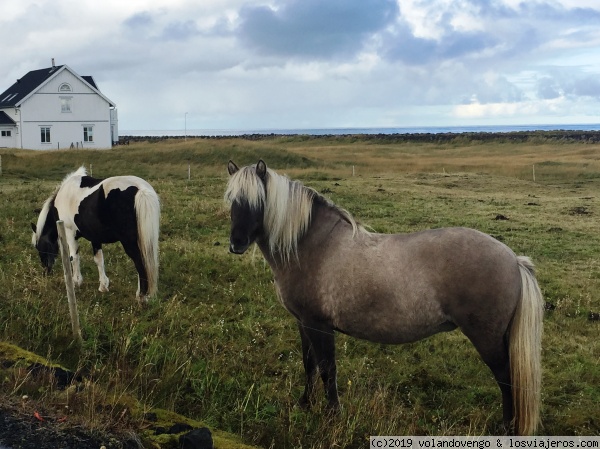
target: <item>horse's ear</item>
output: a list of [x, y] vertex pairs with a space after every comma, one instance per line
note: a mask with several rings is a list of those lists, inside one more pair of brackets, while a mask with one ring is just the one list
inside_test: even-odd
[[232, 175], [238, 171], [239, 169], [235, 163], [231, 160], [229, 160], [228, 165], [228, 171], [229, 175]]
[[264, 161], [261, 158], [257, 164], [256, 168], [256, 172], [259, 177], [264, 181], [266, 176], [267, 171], [267, 167]]
[[37, 232], [37, 228], [35, 224], [34, 223], [30, 223], [33, 231], [34, 233]]

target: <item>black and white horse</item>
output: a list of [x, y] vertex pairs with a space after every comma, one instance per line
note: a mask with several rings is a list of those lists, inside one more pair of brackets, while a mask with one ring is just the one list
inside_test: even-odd
[[102, 244], [120, 241], [127, 255], [133, 260], [138, 273], [138, 288], [136, 296], [140, 302], [144, 302], [156, 293], [158, 280], [158, 245], [160, 214], [160, 204], [158, 196], [150, 184], [141, 178], [133, 176], [122, 176], [112, 177], [102, 180], [88, 176], [84, 166], [66, 176], [53, 195], [45, 201], [35, 226], [32, 222], [33, 235], [32, 242], [38, 251], [43, 265], [49, 273], [59, 251], [57, 223], [58, 219], [64, 222], [75, 284], [79, 287], [83, 280], [81, 273], [77, 238], [82, 237], [92, 242], [94, 260], [98, 268], [101, 292], [108, 292], [109, 280], [105, 273]]

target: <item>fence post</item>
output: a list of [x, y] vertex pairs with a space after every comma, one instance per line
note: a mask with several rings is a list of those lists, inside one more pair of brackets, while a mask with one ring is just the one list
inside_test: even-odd
[[2, 175], [2, 158], [0, 154], [0, 175]]
[[535, 166], [533, 163], [532, 167], [533, 173], [533, 179], [534, 183], [536, 181], [535, 170]]
[[80, 326], [72, 274], [72, 270], [65, 230], [64, 222], [60, 220], [56, 222], [58, 231], [65, 282], [66, 286], [71, 321], [73, 334], [73, 337], [81, 346], [82, 342], [82, 336]]
[[188, 164], [188, 180], [192, 179], [191, 178], [191, 164]]

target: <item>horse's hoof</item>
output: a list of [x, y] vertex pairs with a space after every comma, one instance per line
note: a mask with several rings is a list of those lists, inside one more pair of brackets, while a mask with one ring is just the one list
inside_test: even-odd
[[341, 411], [342, 407], [340, 403], [338, 402], [329, 402], [327, 405], [326, 409], [326, 413], [330, 416], [338, 416]]
[[109, 290], [108, 286], [102, 285], [101, 284], [98, 290], [103, 293], [109, 292]]
[[309, 400], [303, 396], [297, 401], [297, 403], [298, 407], [306, 411], [310, 410], [311, 406], [311, 404]]

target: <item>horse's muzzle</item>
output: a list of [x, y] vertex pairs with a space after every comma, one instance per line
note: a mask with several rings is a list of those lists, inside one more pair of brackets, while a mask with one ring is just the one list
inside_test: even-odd
[[248, 245], [237, 246], [232, 243], [230, 243], [230, 245], [229, 249], [230, 253], [237, 254], [239, 255], [244, 254], [248, 247]]
[[243, 238], [235, 237], [230, 238], [230, 244], [229, 249], [231, 253], [236, 254], [242, 254], [248, 249], [252, 242], [251, 239], [244, 236]]

